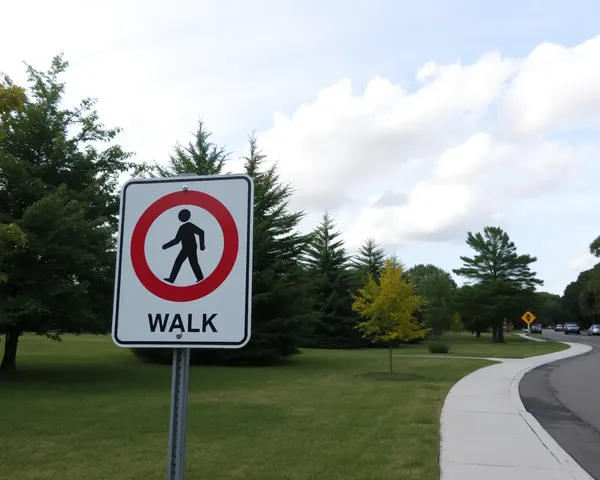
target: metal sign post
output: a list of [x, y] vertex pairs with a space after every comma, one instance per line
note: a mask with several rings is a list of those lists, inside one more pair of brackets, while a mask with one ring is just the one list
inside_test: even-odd
[[190, 348], [173, 348], [172, 379], [169, 434], [168, 457], [168, 480], [184, 480], [186, 427], [187, 415], [188, 393], [190, 358]]

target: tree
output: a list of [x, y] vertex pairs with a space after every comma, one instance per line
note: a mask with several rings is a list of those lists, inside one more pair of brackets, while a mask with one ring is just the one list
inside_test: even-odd
[[[297, 353], [299, 345], [315, 321], [307, 274], [300, 264], [311, 237], [296, 230], [304, 212], [289, 212], [288, 205], [293, 191], [289, 185], [281, 183], [276, 165], [266, 167], [266, 158], [258, 148], [256, 137], [251, 135], [249, 154], [245, 158], [244, 170], [254, 181], [255, 192], [254, 207], [252, 302], [251, 341], [241, 350], [193, 350], [190, 361], [195, 364], [267, 364], [279, 362]], [[193, 144], [185, 152], [186, 158], [182, 159], [180, 155], [173, 155], [168, 166], [163, 169], [161, 174], [168, 176], [184, 173], [194, 173], [201, 175], [220, 173], [226, 159], [224, 149], [205, 142], [209, 135], [201, 124]], [[171, 355], [165, 354], [164, 349], [138, 349], [133, 352], [144, 360], [155, 362], [171, 362]]]
[[252, 339], [246, 348], [236, 352], [227, 352], [231, 360], [249, 363], [263, 363], [279, 361], [297, 353], [300, 340], [315, 320], [307, 275], [301, 265], [301, 260], [310, 241], [310, 236], [298, 232], [298, 224], [304, 216], [304, 212], [289, 212], [288, 205], [293, 192], [290, 186], [280, 181], [276, 165], [265, 167], [266, 157], [258, 148], [256, 137], [252, 135], [249, 140], [249, 154], [245, 158], [245, 171], [255, 182], [254, 231], [252, 321]]
[[598, 264], [591, 269], [581, 273], [580, 280], [581, 284], [579, 292], [578, 304], [581, 322], [585, 327], [596, 323], [600, 311], [600, 264]]
[[455, 304], [455, 294], [457, 286], [451, 275], [442, 269], [431, 264], [426, 265], [420, 264], [414, 266], [406, 272], [406, 277], [414, 286], [416, 293], [424, 299], [423, 309], [416, 316], [427, 325], [431, 330], [433, 335], [437, 336], [446, 330], [450, 329], [452, 318], [456, 311]]
[[598, 236], [590, 245], [589, 249], [591, 254], [597, 257], [600, 257], [600, 236]]
[[0, 141], [9, 134], [8, 127], [8, 121], [15, 113], [21, 110], [27, 98], [24, 89], [18, 86], [14, 85], [8, 77], [4, 77], [4, 79], [0, 81]]
[[538, 321], [547, 325], [554, 325], [563, 321], [564, 314], [560, 295], [558, 295], [540, 291], [535, 293], [536, 315]]
[[11, 133], [0, 140], [0, 223], [2, 227], [4, 247], [0, 256], [4, 281], [0, 286], [0, 334], [6, 334], [5, 350], [0, 370], [15, 370], [19, 336], [27, 331], [45, 335], [57, 341], [63, 332], [79, 333], [83, 332], [106, 333], [109, 327], [113, 295], [115, 243], [119, 198], [117, 190], [120, 174], [132, 168], [128, 154], [115, 144], [110, 145], [121, 129], [107, 129], [101, 124], [92, 99], [84, 99], [76, 108], [68, 109], [61, 106], [65, 85], [58, 80], [69, 65], [61, 56], [56, 56], [46, 73], [27, 66], [29, 89], [27, 99], [20, 95], [22, 108], [2, 117], [2, 130]]
[[229, 159], [229, 155], [224, 146], [218, 146], [210, 141], [212, 133], [207, 130], [203, 122], [199, 120], [197, 129], [193, 136], [193, 141], [188, 142], [187, 146], [183, 146], [177, 143], [166, 165], [162, 166], [156, 163], [150, 171], [152, 176], [169, 177], [177, 176], [188, 173], [200, 175], [214, 175], [221, 174], [225, 164]]
[[359, 322], [357, 327], [367, 339], [374, 343], [387, 343], [389, 348], [389, 375], [393, 375], [392, 360], [392, 348], [395, 343], [407, 341], [418, 338], [424, 338], [428, 332], [428, 329], [422, 329], [413, 314], [422, 305], [422, 299], [413, 293], [413, 286], [403, 278], [401, 266], [396, 266], [388, 259], [381, 274], [379, 282], [370, 274], [364, 287], [360, 289], [357, 294], [353, 294], [354, 301], [352, 307], [365, 320]]
[[473, 257], [460, 256], [464, 267], [454, 270], [455, 274], [465, 277], [469, 283], [480, 284], [483, 288], [473, 290], [469, 292], [485, 296], [479, 300], [484, 300], [487, 305], [485, 318], [491, 325], [493, 332], [493, 341], [504, 342], [503, 329], [503, 320], [516, 314], [520, 305], [531, 304], [536, 286], [544, 284], [542, 280], [536, 278], [536, 273], [531, 270], [531, 264], [538, 260], [534, 257], [529, 255], [518, 255], [514, 244], [506, 233], [501, 228], [488, 226], [484, 228], [483, 234], [468, 232], [467, 243], [476, 253]]
[[451, 323], [450, 326], [450, 330], [455, 334], [462, 332], [464, 329], [464, 325], [462, 321], [461, 317], [459, 313], [455, 313], [452, 317]]
[[353, 283], [352, 275], [348, 267], [348, 258], [340, 232], [335, 230], [335, 225], [329, 214], [325, 212], [321, 222], [312, 233], [311, 240], [305, 255], [305, 262], [312, 287], [313, 295], [315, 299], [315, 309], [320, 315], [307, 346], [330, 348], [340, 348], [357, 347], [362, 345], [362, 340], [355, 328], [357, 318], [352, 308], [352, 299], [349, 294]]
[[357, 253], [351, 261], [351, 263], [357, 274], [358, 283], [361, 285], [368, 279], [368, 275], [371, 275], [375, 281], [378, 281], [381, 270], [385, 267], [386, 255], [384, 250], [378, 246], [374, 239], [370, 238], [365, 241], [365, 242], [359, 249]]

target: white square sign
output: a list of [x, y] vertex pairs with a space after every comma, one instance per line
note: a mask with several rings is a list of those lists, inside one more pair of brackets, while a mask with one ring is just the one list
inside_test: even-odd
[[123, 347], [208, 348], [242, 348], [250, 339], [250, 321], [254, 192], [252, 179], [246, 175], [219, 175], [130, 180], [122, 187], [112, 330], [113, 342]]

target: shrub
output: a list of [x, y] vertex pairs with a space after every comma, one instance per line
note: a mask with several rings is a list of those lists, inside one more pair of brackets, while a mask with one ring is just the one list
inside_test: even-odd
[[447, 344], [439, 342], [430, 343], [428, 348], [430, 353], [441, 354], [445, 354], [449, 353], [450, 350]]

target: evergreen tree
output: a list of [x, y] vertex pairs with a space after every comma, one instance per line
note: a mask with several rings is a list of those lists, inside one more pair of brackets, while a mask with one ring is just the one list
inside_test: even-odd
[[379, 276], [385, 265], [386, 259], [386, 255], [384, 250], [378, 246], [374, 239], [368, 238], [365, 242], [359, 249], [357, 253], [352, 260], [351, 263], [354, 268], [357, 275], [357, 280], [359, 285], [364, 285], [370, 274], [376, 282], [377, 280], [378, 282]]
[[313, 294], [315, 301], [315, 310], [320, 314], [313, 333], [306, 346], [326, 348], [348, 348], [361, 346], [363, 342], [360, 335], [355, 328], [357, 317], [352, 309], [352, 299], [349, 294], [352, 287], [352, 274], [348, 267], [349, 258], [344, 248], [344, 242], [340, 237], [341, 233], [335, 230], [335, 225], [329, 214], [325, 212], [321, 222], [312, 233], [311, 240], [305, 256], [305, 263], [311, 282]]
[[153, 169], [156, 175], [163, 177], [171, 177], [189, 173], [200, 175], [214, 175], [221, 174], [225, 163], [229, 160], [229, 155], [224, 147], [218, 146], [210, 141], [211, 134], [206, 128], [203, 122], [199, 120], [197, 129], [194, 135], [193, 141], [188, 142], [187, 146], [183, 146], [178, 143], [175, 147], [166, 166], [155, 164]]
[[[280, 182], [276, 166], [265, 167], [265, 157], [258, 148], [256, 138], [251, 135], [249, 155], [245, 159], [245, 172], [253, 178], [255, 192], [254, 209], [252, 301], [251, 340], [244, 348], [237, 350], [206, 350], [196, 349], [192, 351], [191, 362], [202, 364], [266, 364], [278, 362], [297, 353], [302, 338], [306, 336], [315, 319], [312, 306], [307, 274], [300, 263], [309, 241], [309, 236], [300, 234], [296, 228], [303, 216], [303, 212], [289, 212], [288, 205], [292, 192], [291, 187]], [[193, 161], [200, 166], [191, 172], [191, 164], [188, 157], [182, 163], [173, 163], [173, 157], [165, 175], [176, 172], [204, 174], [208, 171], [216, 173], [222, 168], [223, 149], [212, 146], [206, 150], [198, 148], [199, 156]], [[155, 362], [170, 362], [172, 357], [162, 349], [138, 349], [133, 352], [140, 358]], [[210, 152], [222, 152], [218, 154], [210, 156]], [[184, 170], [175, 170], [184, 165]], [[177, 155], [175, 161], [180, 161]]]
[[482, 314], [492, 327], [493, 331], [493, 341], [504, 342], [503, 325], [504, 318], [515, 318], [524, 305], [532, 305], [535, 301], [534, 293], [536, 285], [542, 285], [543, 281], [536, 278], [536, 273], [531, 270], [531, 266], [537, 259], [529, 255], [519, 255], [514, 244], [506, 233], [500, 227], [484, 227], [483, 234], [468, 232], [467, 243], [476, 253], [473, 257], [460, 256], [464, 267], [454, 270], [455, 274], [465, 277], [468, 281], [480, 286], [480, 288], [466, 290], [470, 296], [477, 295], [481, 298], [476, 303], [474, 298], [469, 299], [474, 303], [481, 305], [485, 304]]
[[63, 332], [80, 333], [86, 331], [106, 334], [110, 323], [114, 278], [114, 238], [116, 233], [119, 198], [117, 190], [119, 175], [133, 166], [126, 159], [130, 156], [115, 144], [102, 148], [115, 138], [120, 129], [104, 129], [94, 108], [94, 100], [86, 99], [75, 109], [65, 109], [60, 105], [66, 86], [58, 79], [69, 65], [58, 55], [46, 73], [27, 66], [29, 89], [27, 97], [19, 96], [20, 110], [3, 116], [1, 130], [9, 133], [0, 140], [0, 229], [3, 233], [0, 261], [3, 278], [0, 287], [0, 334], [7, 334], [1, 370], [15, 370], [18, 341], [23, 332], [36, 332], [58, 340]]
[[245, 172], [254, 179], [255, 187], [252, 321], [252, 340], [243, 350], [226, 352], [228, 360], [247, 363], [269, 363], [279, 361], [297, 353], [300, 341], [315, 320], [306, 272], [301, 265], [301, 260], [310, 240], [310, 236], [301, 234], [297, 229], [304, 212], [289, 212], [288, 205], [293, 192], [290, 185], [281, 183], [276, 165], [265, 167], [266, 158], [258, 148], [256, 139], [253, 134], [250, 138], [249, 153], [245, 160]]

